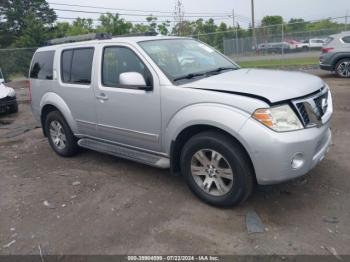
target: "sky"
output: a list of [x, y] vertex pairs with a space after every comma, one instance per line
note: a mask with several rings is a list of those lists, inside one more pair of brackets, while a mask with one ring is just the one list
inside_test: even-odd
[[[350, 0], [259, 0], [255, 0], [255, 14], [257, 25], [265, 15], [282, 15], [287, 22], [290, 18], [302, 18], [308, 21], [322, 19], [330, 17], [342, 17], [346, 15], [347, 11], [350, 17]], [[248, 27], [251, 17], [251, 0], [183, 0], [185, 15], [194, 15], [189, 13], [217, 13], [216, 22], [224, 21], [230, 25], [233, 21], [229, 16], [235, 8], [236, 20], [244, 27]], [[130, 0], [126, 1], [114, 0], [101, 0], [97, 1], [93, 0], [48, 0], [49, 3], [75, 4], [79, 5], [100, 6], [111, 8], [146, 10], [174, 12], [175, 0]], [[59, 17], [69, 17], [73, 18], [77, 17], [98, 18], [98, 14], [73, 13], [64, 11], [56, 11]], [[51, 8], [64, 9], [84, 10], [96, 12], [106, 12], [109, 10], [75, 7], [69, 7], [50, 4]], [[136, 21], [143, 21], [146, 17], [138, 16], [124, 16], [125, 20]], [[120, 13], [147, 14], [147, 13], [128, 11], [120, 11]], [[173, 19], [163, 17], [157, 20], [162, 20]], [[193, 16], [192, 20], [197, 19]], [[344, 22], [345, 18], [340, 21]]]

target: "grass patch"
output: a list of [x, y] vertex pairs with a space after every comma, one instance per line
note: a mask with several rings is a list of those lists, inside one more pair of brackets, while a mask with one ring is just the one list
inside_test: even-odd
[[319, 64], [319, 59], [317, 58], [312, 58], [308, 57], [310, 58], [300, 58], [288, 59], [268, 60], [247, 61], [238, 62], [239, 65], [244, 68], [282, 68], [306, 66], [317, 65]]

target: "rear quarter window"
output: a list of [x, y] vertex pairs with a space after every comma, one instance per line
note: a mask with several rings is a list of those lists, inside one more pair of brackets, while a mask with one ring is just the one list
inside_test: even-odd
[[343, 37], [342, 40], [344, 43], [350, 43], [350, 36], [345, 36], [347, 37]]
[[333, 37], [329, 37], [325, 40], [324, 44], [325, 46], [332, 42], [334, 39]]
[[45, 51], [41, 52], [38, 52], [34, 54], [33, 60], [31, 66], [30, 73], [30, 77], [31, 79], [52, 80], [53, 78], [53, 63], [55, 51]]

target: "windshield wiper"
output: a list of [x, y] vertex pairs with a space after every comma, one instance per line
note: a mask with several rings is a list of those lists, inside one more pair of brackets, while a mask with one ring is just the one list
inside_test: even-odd
[[192, 73], [173, 79], [173, 81], [177, 81], [187, 79], [192, 79], [196, 77], [203, 76], [211, 76], [211, 75], [219, 73], [223, 71], [230, 70], [235, 70], [238, 68], [232, 67], [220, 67], [206, 72], [198, 73]]
[[204, 74], [209, 75], [210, 75], [222, 72], [222, 71], [231, 70], [235, 70], [238, 68], [232, 67], [219, 67], [219, 68], [209, 71]]
[[183, 76], [181, 76], [177, 78], [173, 79], [173, 81], [177, 81], [187, 79], [192, 79], [196, 77], [203, 76], [207, 75], [205, 74], [207, 73], [191, 73]]

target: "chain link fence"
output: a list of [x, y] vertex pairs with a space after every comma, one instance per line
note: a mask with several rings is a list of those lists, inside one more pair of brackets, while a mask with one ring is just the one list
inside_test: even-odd
[[8, 48], [6, 49], [0, 49], [0, 68], [6, 80], [12, 79], [20, 77], [26, 77], [28, 74], [31, 60], [34, 53], [37, 48]]
[[251, 36], [243, 37], [239, 37], [239, 30], [234, 37], [223, 37], [223, 50], [224, 54], [233, 58], [239, 61], [243, 61], [267, 59], [281, 59], [309, 57], [318, 57], [323, 46], [330, 35], [336, 34], [350, 29], [345, 23], [341, 23], [344, 18], [337, 18], [335, 19], [323, 20], [317, 24], [311, 24], [313, 22], [293, 23], [262, 27], [255, 28], [255, 37], [252, 31]]
[[[288, 59], [295, 59], [312, 58], [316, 65], [323, 44], [326, 38], [330, 35], [342, 32], [346, 30], [350, 30], [350, 25], [347, 26], [344, 22], [344, 17], [316, 21], [289, 23], [288, 24], [260, 27], [256, 28], [255, 33], [255, 38], [251, 28], [245, 29], [240, 29], [216, 32], [204, 34], [190, 35], [192, 37], [208, 44], [216, 48], [239, 63], [247, 61], [272, 60], [280, 60], [286, 64]], [[27, 77], [31, 59], [34, 53], [37, 48], [8, 48], [6, 49], [0, 49], [0, 67], [6, 79], [12, 79], [20, 77]]]

